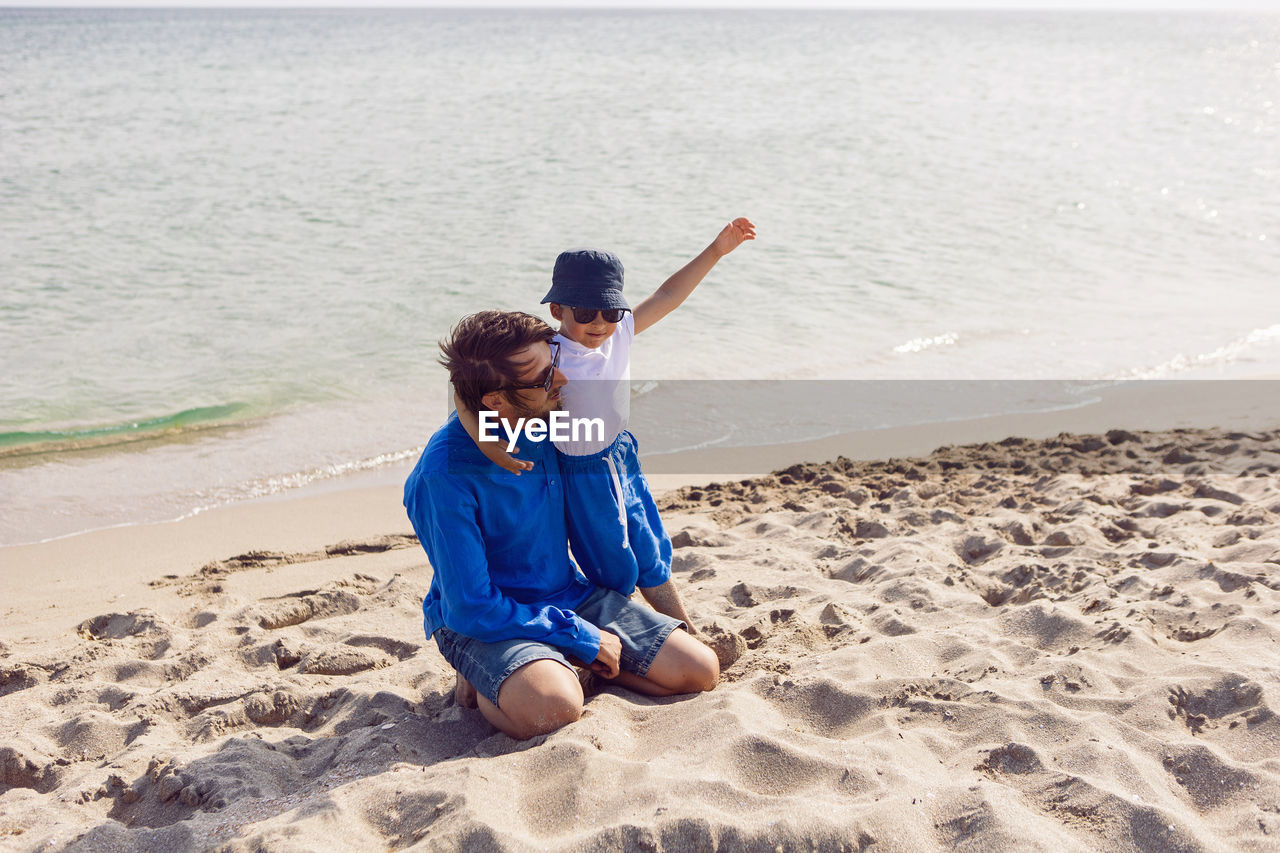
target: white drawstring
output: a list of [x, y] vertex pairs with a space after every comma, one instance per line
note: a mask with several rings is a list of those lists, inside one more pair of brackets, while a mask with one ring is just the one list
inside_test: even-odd
[[629, 539], [624, 497], [620, 480], [617, 470], [610, 456], [606, 454], [603, 458], [609, 469], [616, 493], [618, 506], [619, 519], [623, 532], [623, 540], [622, 545], [623, 549], [629, 549]]

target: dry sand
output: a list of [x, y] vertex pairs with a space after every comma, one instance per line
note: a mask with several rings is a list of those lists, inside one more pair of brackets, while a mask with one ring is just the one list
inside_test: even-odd
[[1280, 429], [1216, 429], [1074, 435], [943, 448], [920, 458], [796, 465], [760, 479], [674, 489], [660, 499], [676, 546], [674, 575], [688, 606], [726, 664], [720, 687], [700, 697], [654, 700], [607, 687], [588, 699], [584, 719], [547, 737], [516, 743], [451, 701], [452, 672], [421, 632], [420, 602], [431, 572], [387, 488], [232, 509], [168, 526], [110, 531], [3, 553], [8, 600], [0, 641], [0, 845], [5, 849], [140, 850], [561, 849], [1280, 850], [1280, 488]]

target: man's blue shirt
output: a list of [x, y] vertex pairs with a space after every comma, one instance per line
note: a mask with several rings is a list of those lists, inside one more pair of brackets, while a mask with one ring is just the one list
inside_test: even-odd
[[590, 663], [599, 654], [600, 630], [573, 612], [594, 588], [577, 570], [568, 555], [563, 481], [552, 442], [521, 441], [519, 459], [533, 461], [536, 467], [518, 476], [487, 460], [455, 415], [433, 435], [405, 485], [404, 506], [433, 567], [433, 579], [423, 604], [425, 633], [430, 637], [440, 626], [484, 642], [521, 638], [542, 641]]

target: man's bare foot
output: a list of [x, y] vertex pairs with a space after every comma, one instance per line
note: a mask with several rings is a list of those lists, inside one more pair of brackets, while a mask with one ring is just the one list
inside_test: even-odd
[[599, 692], [602, 687], [602, 680], [593, 672], [589, 669], [583, 668], [577, 668], [578, 679], [585, 698], [589, 698]]
[[472, 709], [477, 708], [477, 692], [473, 685], [463, 677], [460, 673], [456, 673], [456, 677], [454, 695], [455, 702], [458, 706]]

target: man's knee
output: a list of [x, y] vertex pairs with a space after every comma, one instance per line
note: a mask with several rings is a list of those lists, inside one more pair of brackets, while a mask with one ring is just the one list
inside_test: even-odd
[[717, 686], [720, 672], [718, 659], [712, 650], [700, 642], [695, 641], [697, 647], [687, 670], [686, 682], [690, 692], [704, 692], [712, 690]]
[[531, 665], [518, 671], [504, 683], [499, 696], [499, 707], [518, 729], [519, 739], [525, 739], [554, 731], [579, 719], [583, 709], [583, 696], [580, 683], [574, 674], [560, 664], [549, 661], [538, 661], [542, 666]]
[[693, 693], [710, 691], [717, 685], [719, 676], [719, 664], [715, 653], [703, 643], [682, 630], [677, 630], [670, 635], [649, 676], [654, 681], [677, 693]]
[[520, 709], [517, 713], [508, 715], [521, 727], [524, 739], [549, 733], [578, 720], [581, 716], [583, 708], [582, 699], [560, 694], [555, 694], [529, 703]]

